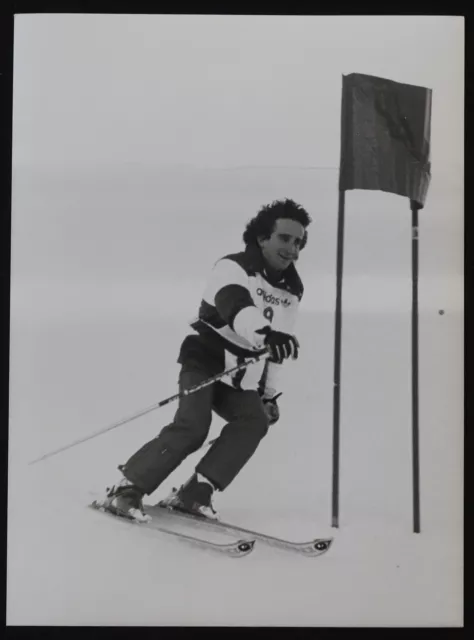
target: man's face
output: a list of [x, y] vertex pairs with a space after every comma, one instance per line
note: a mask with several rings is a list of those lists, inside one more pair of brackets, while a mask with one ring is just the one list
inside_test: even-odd
[[282, 271], [288, 267], [291, 263], [298, 259], [301, 244], [304, 237], [304, 228], [299, 222], [289, 219], [277, 219], [272, 233], [270, 237], [266, 239], [259, 238], [259, 244], [264, 258], [270, 267], [278, 271]]

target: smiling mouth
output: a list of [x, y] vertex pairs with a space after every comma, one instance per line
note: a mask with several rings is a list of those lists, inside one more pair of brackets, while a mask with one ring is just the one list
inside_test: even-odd
[[279, 256], [282, 260], [287, 261], [292, 261], [292, 258], [287, 257], [280, 254], [279, 255]]

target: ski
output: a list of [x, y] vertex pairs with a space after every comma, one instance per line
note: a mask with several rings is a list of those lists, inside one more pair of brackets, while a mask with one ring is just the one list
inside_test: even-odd
[[334, 538], [318, 538], [305, 542], [297, 542], [280, 538], [225, 522], [208, 519], [179, 511], [167, 506], [161, 506], [159, 503], [153, 506], [149, 505], [145, 505], [145, 510], [149, 515], [164, 518], [168, 517], [179, 520], [187, 521], [200, 528], [209, 529], [233, 535], [237, 535], [251, 538], [280, 549], [286, 551], [299, 554], [308, 557], [316, 557], [320, 556], [328, 551], [332, 544]]
[[209, 550], [233, 558], [240, 558], [245, 556], [252, 552], [256, 541], [252, 539], [239, 540], [229, 543], [223, 544], [181, 533], [156, 524], [156, 519], [151, 513], [152, 519], [150, 522], [144, 522], [142, 523], [119, 512], [112, 512], [106, 509], [95, 500], [89, 506], [93, 509], [105, 514], [113, 518], [119, 518], [132, 524], [136, 524], [142, 527], [150, 528], [166, 535], [171, 536], [205, 550]]

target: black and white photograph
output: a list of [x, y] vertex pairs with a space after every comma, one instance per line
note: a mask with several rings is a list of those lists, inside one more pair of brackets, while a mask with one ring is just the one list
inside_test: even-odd
[[453, 16], [350, 16], [25, 13], [14, 18], [12, 151], [7, 584], [7, 626], [226, 627], [463, 627], [464, 591], [464, 18]]

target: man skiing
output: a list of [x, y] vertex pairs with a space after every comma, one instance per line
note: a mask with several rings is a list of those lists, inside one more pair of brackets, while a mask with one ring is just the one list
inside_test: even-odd
[[224, 491], [253, 455], [269, 427], [279, 419], [278, 394], [278, 375], [285, 359], [298, 357], [299, 342], [292, 333], [299, 303], [303, 294], [303, 286], [294, 264], [307, 241], [307, 228], [311, 221], [306, 209], [286, 198], [264, 206], [247, 225], [243, 237], [245, 251], [223, 257], [215, 263], [202, 298], [198, 316], [191, 326], [196, 332], [184, 337], [177, 362], [181, 365], [179, 387], [181, 392], [197, 385], [257, 355], [268, 356], [193, 393], [181, 397], [173, 422], [162, 429], [158, 436], [144, 445], [119, 468], [122, 477], [118, 483], [108, 488], [100, 505], [106, 510], [141, 522], [149, 520], [143, 509], [143, 497], [150, 494], [192, 453], [203, 445], [209, 432], [213, 411], [227, 422], [221, 433], [197, 465], [190, 479], [159, 504], [204, 517], [219, 518], [211, 502], [214, 491]]

